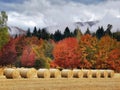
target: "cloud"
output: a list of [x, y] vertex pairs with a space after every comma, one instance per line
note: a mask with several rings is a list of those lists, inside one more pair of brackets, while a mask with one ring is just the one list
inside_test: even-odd
[[[64, 0], [24, 0], [24, 2], [20, 3], [13, 3], [0, 2], [0, 10], [6, 10], [8, 14], [9, 18], [8, 25], [17, 26], [27, 29], [28, 27], [32, 27], [37, 26], [42, 28], [43, 27], [55, 25], [58, 25], [62, 23], [67, 23], [81, 21], [102, 20], [100, 19], [104, 18], [107, 14], [109, 17], [109, 14], [115, 17], [120, 17], [120, 9], [118, 8], [120, 4], [120, 1], [118, 0], [106, 0], [108, 1], [103, 0], [100, 2], [100, 0], [97, 0], [97, 3], [92, 2], [93, 4], [88, 4], [91, 2], [87, 2], [89, 0], [85, 0], [86, 2], [80, 2], [84, 0]], [[93, 1], [95, 0], [91, 0]], [[98, 3], [99, 1], [100, 3]], [[106, 22], [107, 24], [107, 21]], [[114, 22], [115, 24], [115, 21]]]

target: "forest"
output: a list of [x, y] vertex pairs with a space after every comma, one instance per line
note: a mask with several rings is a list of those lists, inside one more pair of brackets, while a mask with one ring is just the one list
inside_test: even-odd
[[8, 33], [8, 29], [6, 22], [8, 17], [7, 16], [5, 12], [1, 12], [2, 17], [0, 20], [0, 66], [4, 66], [11, 65], [17, 67], [35, 67], [36, 69], [43, 68], [60, 68], [60, 69], [64, 68], [75, 69], [73, 68], [86, 69], [111, 69], [116, 71], [114, 72], [120, 72], [120, 31], [112, 32], [111, 31], [112, 27], [115, 27], [110, 24], [107, 25], [107, 29], [106, 30], [101, 26], [93, 33], [92, 34], [89, 29], [88, 27], [85, 33], [81, 32], [80, 28], [76, 28], [72, 33], [69, 28], [70, 27], [66, 27], [63, 34], [60, 30], [56, 30], [56, 32], [52, 34], [48, 32], [45, 28], [41, 29], [36, 27], [35, 26], [32, 33], [29, 27], [26, 34], [27, 35], [19, 36], [11, 37]]

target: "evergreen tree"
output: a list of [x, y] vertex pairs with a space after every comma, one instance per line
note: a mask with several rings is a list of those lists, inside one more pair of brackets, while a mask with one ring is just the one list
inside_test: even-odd
[[66, 26], [64, 33], [64, 38], [71, 37], [71, 33], [69, 28], [67, 27]]
[[113, 37], [118, 41], [120, 41], [120, 31], [117, 31], [113, 33]]
[[54, 40], [54, 34], [52, 32], [50, 35], [50, 39]]
[[108, 35], [112, 37], [112, 31], [111, 33], [112, 26], [113, 25], [109, 24], [108, 23], [107, 28], [105, 32], [105, 35]]
[[99, 26], [96, 32], [96, 36], [99, 40], [100, 39], [104, 36], [104, 28], [102, 27], [100, 28]]
[[63, 36], [59, 30], [58, 30], [56, 31], [55, 31], [54, 35], [54, 39], [55, 41], [59, 41], [63, 39]]
[[38, 34], [38, 39], [42, 38], [41, 37], [42, 32], [40, 28], [39, 27]]
[[78, 26], [74, 31], [74, 37], [76, 37], [79, 41], [82, 35], [83, 35], [80, 29], [79, 28]]
[[91, 33], [88, 27], [85, 33], [85, 35], [88, 34], [92, 35], [91, 34]]
[[37, 37], [38, 33], [37, 34], [37, 29], [38, 28], [34, 27], [32, 35]]
[[47, 40], [49, 40], [50, 36], [50, 35], [45, 28], [43, 28], [41, 34], [41, 38]]
[[29, 37], [33, 36], [32, 35], [31, 31], [30, 33], [30, 28], [28, 28], [26, 36]]

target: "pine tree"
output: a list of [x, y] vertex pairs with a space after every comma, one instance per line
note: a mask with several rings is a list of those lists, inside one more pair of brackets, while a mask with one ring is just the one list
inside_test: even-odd
[[40, 28], [39, 27], [38, 33], [38, 37], [37, 35], [38, 39], [40, 39], [42, 35], [41, 36], [42, 32]]
[[91, 35], [91, 33], [89, 29], [88, 27], [85, 33], [85, 36], [87, 34]]
[[30, 28], [28, 28], [26, 36], [29, 37], [33, 36], [32, 35], [31, 31], [30, 33]]
[[69, 28], [67, 27], [66, 26], [64, 33], [64, 38], [71, 37], [71, 33]]
[[105, 32], [105, 35], [108, 35], [112, 37], [112, 33], [111, 30], [113, 26], [110, 24], [109, 25], [108, 23], [107, 28]]
[[79, 28], [78, 26], [74, 31], [74, 38], [75, 36], [78, 40], [79, 41], [82, 35], [83, 35], [80, 29]]
[[42, 39], [49, 40], [50, 36], [50, 35], [44, 27], [42, 30], [41, 37]]
[[104, 28], [102, 27], [100, 28], [99, 26], [96, 32], [96, 36], [99, 40], [100, 39], [104, 36]]
[[38, 28], [34, 27], [32, 35], [37, 37], [38, 33], [37, 34], [37, 29]]
[[55, 41], [59, 41], [62, 40], [63, 36], [59, 30], [57, 30], [54, 34], [54, 39]]

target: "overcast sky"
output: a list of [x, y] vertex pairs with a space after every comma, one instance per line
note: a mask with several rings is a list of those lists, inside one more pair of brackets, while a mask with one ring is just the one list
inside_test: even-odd
[[49, 26], [56, 25], [63, 23], [75, 22], [80, 21], [87, 21], [100, 20], [105, 17], [109, 17], [110, 19], [111, 15], [112, 17], [120, 19], [120, 0], [0, 0], [0, 11], [4, 10], [5, 11], [7, 12], [9, 18], [8, 21], [8, 25], [17, 26], [21, 27], [22, 28], [27, 29], [28, 27], [32, 27], [37, 26], [42, 28], [43, 27]]

